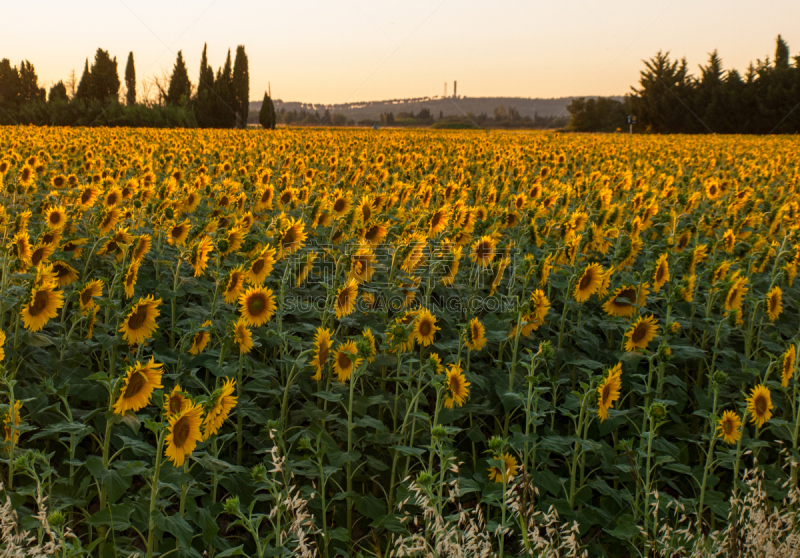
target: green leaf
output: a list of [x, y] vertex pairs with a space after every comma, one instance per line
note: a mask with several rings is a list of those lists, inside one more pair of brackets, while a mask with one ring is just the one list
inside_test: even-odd
[[113, 530], [120, 531], [129, 529], [131, 525], [129, 520], [130, 516], [134, 509], [130, 504], [116, 504], [99, 511], [90, 517], [87, 522], [90, 525], [95, 527], [100, 526], [110, 526]]
[[193, 536], [193, 530], [186, 520], [178, 514], [166, 517], [160, 512], [156, 512], [154, 519], [154, 523], [163, 531], [173, 536], [186, 548], [190, 548]]
[[218, 558], [224, 558], [232, 556], [245, 555], [243, 549], [244, 545], [241, 545], [234, 548], [229, 549], [215, 555]]

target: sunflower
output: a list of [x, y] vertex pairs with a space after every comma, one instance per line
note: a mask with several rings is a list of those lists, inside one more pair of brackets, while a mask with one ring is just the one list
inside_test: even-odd
[[276, 309], [276, 305], [272, 290], [268, 288], [260, 288], [252, 287], [240, 295], [239, 301], [242, 318], [248, 326], [258, 327], [267, 322], [274, 314]]
[[656, 268], [653, 277], [653, 292], [658, 293], [665, 283], [670, 280], [669, 265], [667, 260], [668, 254], [664, 252], [658, 259], [656, 263]]
[[333, 333], [331, 330], [318, 326], [314, 340], [314, 357], [310, 363], [315, 370], [315, 375], [311, 378], [318, 381], [322, 379], [322, 372], [330, 357], [332, 345], [332, 337]]
[[132, 260], [140, 262], [144, 260], [144, 257], [150, 252], [152, 245], [152, 240], [149, 234], [144, 234], [137, 237], [130, 252]]
[[177, 225], [173, 225], [169, 227], [167, 240], [170, 245], [179, 246], [184, 244], [189, 234], [191, 228], [188, 219], [182, 223]]
[[475, 317], [470, 321], [466, 330], [466, 342], [467, 346], [470, 351], [480, 351], [487, 345], [486, 332], [485, 327], [477, 317]]
[[448, 365], [446, 372], [447, 378], [447, 388], [450, 393], [446, 398], [444, 404], [446, 408], [451, 409], [455, 406], [463, 406], [469, 396], [470, 391], [468, 387], [472, 384], [467, 381], [459, 363]]
[[333, 212], [335, 213], [337, 217], [341, 217], [347, 213], [350, 209], [352, 205], [352, 201], [345, 193], [338, 189], [334, 195], [334, 199], [332, 207]]
[[357, 347], [355, 341], [350, 341], [339, 345], [333, 356], [333, 368], [337, 375], [339, 381], [345, 382], [351, 378], [353, 372], [361, 363], [362, 359], [357, 356]]
[[376, 259], [376, 257], [372, 250], [368, 247], [360, 247], [356, 250], [351, 259], [351, 266], [349, 278], [355, 279], [357, 283], [362, 284], [370, 281], [376, 270], [374, 263]]
[[781, 368], [781, 386], [785, 388], [789, 386], [789, 381], [794, 377], [796, 356], [796, 346], [792, 344], [782, 357]]
[[198, 404], [193, 405], [187, 401], [188, 407], [180, 413], [168, 416], [169, 428], [165, 439], [166, 443], [164, 456], [171, 460], [176, 467], [181, 467], [187, 457], [191, 455], [201, 437], [202, 407]]
[[770, 321], [774, 321], [779, 317], [783, 310], [782, 303], [782, 289], [778, 286], [776, 286], [771, 289], [767, 295], [767, 308]]
[[429, 236], [434, 236], [442, 232], [447, 227], [449, 220], [448, 207], [445, 206], [433, 212], [429, 220]]
[[608, 409], [613, 408], [614, 402], [618, 400], [620, 396], [621, 381], [622, 365], [619, 363], [611, 369], [606, 377], [597, 388], [598, 398], [598, 416], [603, 423], [609, 416]]
[[296, 286], [299, 288], [307, 280], [308, 276], [313, 269], [313, 265], [317, 257], [317, 252], [309, 252], [307, 256], [306, 262], [303, 266], [299, 274], [298, 274]]
[[5, 442], [11, 442], [13, 437], [13, 443], [17, 443], [21, 434], [20, 429], [12, 428], [8, 422], [12, 422], [14, 427], [18, 427], [21, 423], [21, 416], [22, 400], [16, 400], [13, 406], [13, 422], [10, 417], [11, 408], [0, 419], [2, 423], [4, 431], [4, 436]]
[[53, 271], [56, 273], [56, 282], [58, 287], [62, 288], [71, 284], [78, 279], [78, 272], [71, 266], [65, 262], [60, 260], [52, 262]]
[[162, 302], [161, 298], [156, 300], [153, 296], [147, 296], [138, 300], [121, 324], [119, 330], [123, 333], [123, 338], [129, 345], [133, 345], [143, 343], [147, 338], [151, 337], [157, 328], [156, 319], [160, 314], [158, 307]]
[[727, 253], [732, 253], [734, 249], [736, 240], [736, 235], [732, 229], [728, 229], [723, 236], [723, 244], [724, 248]]
[[4, 351], [3, 346], [6, 340], [6, 336], [4, 332], [0, 329], [0, 361], [2, 361], [3, 360], [5, 355]]
[[[204, 351], [204, 350], [210, 341], [211, 335], [209, 331], [205, 330], [201, 330], [194, 334], [192, 341], [192, 344], [188, 352], [193, 355], [197, 355]], [[202, 324], [201, 328], [207, 328], [212, 325], [212, 321], [207, 321]]]
[[211, 398], [211, 403], [209, 407], [205, 418], [203, 422], [203, 440], [207, 440], [211, 436], [217, 433], [236, 405], [238, 397], [234, 395], [236, 380], [228, 378], [221, 387], [214, 391]]
[[64, 228], [67, 222], [67, 217], [66, 212], [63, 206], [59, 206], [55, 207], [51, 207], [45, 214], [45, 222], [48, 229], [53, 230], [59, 230]]
[[82, 209], [87, 209], [93, 206], [97, 199], [99, 194], [99, 190], [95, 187], [90, 185], [85, 187], [82, 191], [78, 199], [78, 202]]
[[125, 273], [123, 280], [125, 297], [130, 299], [134, 296], [135, 290], [135, 286], [137, 281], [140, 264], [139, 260], [133, 260]]
[[210, 238], [204, 237], [196, 243], [193, 248], [190, 257], [190, 263], [194, 269], [194, 277], [198, 277], [203, 275], [204, 271], [208, 264], [208, 260], [210, 255], [213, 250], [213, 243]]
[[15, 235], [12, 240], [12, 244], [15, 249], [17, 258], [24, 265], [30, 265], [32, 253], [28, 232], [20, 232]]
[[24, 306], [21, 311], [21, 318], [26, 328], [33, 332], [36, 332], [42, 329], [50, 319], [57, 317], [58, 311], [64, 304], [63, 293], [55, 289], [55, 284], [49, 282], [45, 282], [32, 290], [29, 303]]
[[170, 394], [166, 399], [164, 406], [164, 412], [167, 418], [178, 415], [192, 406], [191, 400], [184, 394], [180, 385], [176, 384]]
[[364, 356], [367, 360], [368, 363], [374, 362], [377, 351], [377, 346], [376, 341], [374, 335], [369, 327], [365, 327], [362, 333], [363, 338], [366, 343], [364, 350]]
[[604, 272], [603, 267], [596, 263], [587, 265], [578, 282], [575, 287], [574, 294], [575, 299], [580, 303], [589, 299], [600, 287], [603, 280]]
[[496, 254], [496, 250], [497, 246], [495, 240], [490, 236], [483, 236], [473, 244], [470, 257], [472, 261], [476, 263], [481, 267], [486, 267], [490, 266]]
[[302, 221], [291, 218], [286, 226], [280, 236], [280, 247], [281, 255], [286, 254], [291, 255], [298, 251], [302, 246], [308, 235], [304, 231], [305, 224]]
[[358, 292], [358, 283], [352, 278], [345, 283], [339, 291], [336, 298], [335, 309], [336, 317], [340, 319], [353, 313], [355, 309], [355, 304]]
[[55, 251], [55, 246], [52, 244], [44, 244], [40, 243], [32, 249], [30, 260], [30, 264], [34, 266], [38, 266], [43, 263], [47, 262], [49, 258]]
[[161, 363], [156, 363], [152, 357], [146, 365], [137, 361], [134, 366], [129, 366], [120, 395], [113, 407], [115, 414], [123, 415], [128, 411], [137, 411], [149, 404], [150, 399], [154, 389], [163, 387], [161, 380], [163, 372]]
[[426, 308], [419, 312], [415, 321], [412, 333], [412, 337], [422, 346], [429, 346], [433, 341], [436, 333], [440, 328], [436, 326], [437, 318]]
[[362, 236], [363, 240], [368, 243], [373, 247], [381, 243], [388, 233], [388, 228], [386, 224], [382, 223], [376, 223], [364, 230]]
[[741, 311], [741, 307], [743, 302], [744, 296], [748, 290], [748, 279], [745, 277], [737, 277], [733, 281], [726, 294], [724, 302], [724, 309], [727, 313], [733, 310]]
[[750, 396], [747, 400], [747, 409], [750, 416], [750, 421], [760, 428], [772, 417], [772, 411], [773, 405], [771, 401], [771, 395], [769, 389], [761, 383], [751, 390]]
[[732, 444], [736, 443], [741, 437], [741, 433], [740, 429], [742, 424], [741, 418], [733, 411], [728, 410], [724, 412], [722, 416], [718, 421], [717, 429], [719, 432], [718, 437], [723, 438], [725, 442]]
[[[501, 456], [495, 456], [495, 461], [503, 461], [505, 470], [505, 478], [506, 482], [517, 476], [519, 467], [516, 458], [509, 453], [506, 453]], [[488, 469], [489, 473], [489, 478], [492, 482], [501, 483], [504, 481], [504, 474], [497, 466], [493, 466]]]
[[653, 316], [643, 317], [640, 316], [634, 324], [633, 323], [624, 335], [629, 338], [625, 343], [625, 350], [631, 352], [637, 349], [646, 349], [648, 345], [655, 337], [659, 328]]
[[94, 301], [94, 297], [102, 296], [103, 288], [103, 280], [94, 280], [83, 288], [79, 293], [79, 300], [81, 313], [85, 315], [96, 306]]
[[106, 234], [112, 230], [116, 226], [120, 219], [122, 214], [118, 208], [114, 207], [107, 210], [101, 219], [99, 224], [100, 232]]
[[240, 318], [236, 323], [234, 327], [234, 340], [242, 353], [249, 353], [253, 346], [252, 334], [248, 328], [246, 322]]
[[246, 273], [246, 279], [251, 284], [263, 284], [271, 272], [276, 262], [276, 250], [268, 245], [261, 250], [261, 251], [254, 261], [250, 265]]
[[633, 285], [624, 286], [617, 289], [611, 297], [604, 303], [603, 308], [608, 315], [613, 316], [631, 318], [637, 305], [641, 306], [645, 303], [647, 294], [649, 294], [648, 285], [644, 284], [638, 290], [638, 297], [637, 294], [637, 287]]

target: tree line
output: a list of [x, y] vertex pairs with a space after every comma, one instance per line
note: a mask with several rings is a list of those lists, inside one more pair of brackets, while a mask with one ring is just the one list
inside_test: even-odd
[[636, 130], [657, 133], [732, 133], [749, 134], [800, 133], [800, 78], [800, 56], [791, 57], [788, 45], [779, 34], [776, 40], [776, 48], [773, 60], [768, 57], [750, 64], [743, 75], [735, 69], [724, 69], [722, 60], [716, 50], [710, 54], [707, 64], [699, 67], [699, 76], [691, 75], [686, 59], [672, 60], [668, 52], [659, 52], [645, 63], [645, 67], [640, 73], [639, 83], [622, 102], [612, 99], [575, 99], [568, 108], [571, 117], [568, 129], [576, 131], [613, 131], [617, 129], [627, 129], [626, 116], [633, 115], [637, 118]]
[[[13, 67], [8, 59], [0, 60], [0, 124], [73, 125], [234, 128], [246, 127], [249, 113], [249, 64], [244, 45], [237, 46], [233, 62], [229, 48], [224, 65], [215, 72], [208, 62], [207, 45], [204, 45], [196, 84], [191, 81], [182, 51], [178, 51], [171, 74], [142, 83], [144, 98], [137, 97], [137, 81], [133, 51], [128, 54], [122, 82], [119, 77], [117, 59], [101, 48], [97, 49], [92, 64], [87, 57], [80, 79], [60, 80], [47, 91], [39, 86], [36, 72], [31, 62], [26, 60]], [[262, 126], [275, 128], [274, 104], [266, 92], [264, 100], [266, 121], [262, 119]]]

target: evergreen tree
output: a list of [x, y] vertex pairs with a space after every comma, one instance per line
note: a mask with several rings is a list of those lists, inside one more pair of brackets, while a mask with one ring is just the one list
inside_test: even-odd
[[276, 114], [274, 104], [268, 93], [265, 90], [264, 97], [259, 114], [259, 122], [264, 129], [274, 130], [276, 125]]
[[782, 38], [779, 34], [776, 40], [775, 68], [780, 69], [789, 69], [789, 49], [787, 44]]
[[20, 82], [19, 73], [16, 67], [12, 66], [8, 59], [4, 59], [0, 61], [0, 106], [9, 106], [19, 104], [20, 90]]
[[215, 80], [214, 116], [215, 114], [214, 123], [215, 127], [229, 128], [235, 126], [236, 122], [237, 114], [235, 98], [232, 93], [233, 89], [232, 76], [232, 70], [231, 57], [229, 48], [225, 64], [217, 73]]
[[650, 60], [645, 62], [646, 69], [640, 72], [640, 89], [632, 88], [631, 105], [633, 112], [644, 129], [659, 133], [700, 131], [695, 119], [687, 108], [691, 102], [691, 87], [686, 60], [671, 61], [668, 53], [659, 52]]
[[186, 103], [190, 99], [191, 93], [191, 84], [185, 62], [182, 56], [182, 51], [178, 51], [176, 60], [170, 80], [166, 97], [166, 105], [177, 106]]
[[68, 101], [68, 96], [66, 87], [61, 80], [54, 85], [54, 86], [50, 88], [48, 99], [50, 103], [57, 101]]
[[88, 63], [88, 57], [85, 62], [85, 66], [80, 80], [75, 95], [76, 98], [84, 100], [89, 100], [91, 96], [92, 85], [91, 84], [92, 78]]
[[243, 44], [237, 47], [232, 76], [232, 96], [234, 100], [233, 108], [237, 111], [236, 125], [240, 128], [246, 128], [249, 111], [249, 77], [248, 60]]
[[101, 101], [114, 101], [118, 100], [120, 84], [116, 56], [112, 59], [107, 51], [98, 48], [95, 56], [95, 60], [91, 70], [91, 79], [90, 98]]
[[38, 78], [32, 64], [28, 61], [24, 61], [20, 63], [19, 75], [20, 93], [19, 102], [24, 103], [36, 100], [45, 100], [45, 89], [38, 87]]
[[129, 54], [126, 65], [125, 73], [126, 95], [126, 101], [128, 106], [133, 106], [136, 102], [136, 76], [133, 53], [129, 51]]
[[204, 47], [201, 58], [198, 83], [194, 106], [197, 122], [200, 127], [211, 127], [215, 126], [215, 97], [214, 72], [208, 62], [207, 53], [207, 44]]

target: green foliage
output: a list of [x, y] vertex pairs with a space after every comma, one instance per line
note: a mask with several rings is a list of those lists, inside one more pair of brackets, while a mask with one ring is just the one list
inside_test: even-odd
[[236, 128], [246, 128], [249, 110], [249, 76], [248, 59], [243, 45], [237, 46], [231, 81], [232, 87], [232, 93], [233, 107], [236, 112]]
[[631, 113], [627, 103], [604, 97], [592, 98], [587, 99], [582, 97], [573, 100], [567, 109], [570, 114], [570, 121], [567, 129], [579, 132], [612, 132], [626, 126], [626, 116]]
[[265, 90], [264, 96], [259, 114], [259, 124], [265, 129], [275, 130], [276, 116], [274, 104], [268, 93]]
[[165, 99], [166, 104], [170, 106], [186, 105], [190, 101], [192, 87], [181, 51], [179, 49], [170, 79]]

